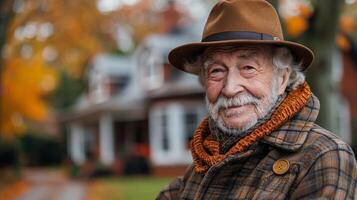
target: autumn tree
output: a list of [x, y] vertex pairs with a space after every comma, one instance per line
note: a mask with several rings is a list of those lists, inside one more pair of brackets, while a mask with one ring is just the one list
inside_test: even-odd
[[[3, 95], [3, 86], [2, 82], [3, 64], [3, 50], [5, 45], [6, 39], [6, 35], [9, 23], [13, 15], [12, 7], [14, 2], [13, 0], [5, 0], [0, 2], [0, 14], [1, 12], [0, 19], [0, 116], [1, 116], [3, 105], [2, 107], [3, 101], [2, 99]], [[0, 137], [1, 135], [1, 129], [2, 123], [0, 123]]]
[[330, 130], [341, 134], [339, 113], [341, 112], [341, 95], [339, 89], [339, 79], [338, 74], [341, 73], [342, 63], [339, 57], [339, 50], [336, 44], [336, 37], [338, 30], [339, 18], [342, 12], [342, 9], [344, 5], [344, 1], [339, 1], [329, 0], [324, 2], [318, 1], [312, 1], [314, 11], [308, 32], [301, 38], [301, 41], [311, 46], [316, 53], [316, 58], [313, 65], [307, 73], [308, 77], [307, 77], [317, 95], [321, 100], [321, 108], [319, 116], [318, 123]]
[[11, 6], [15, 14], [13, 18], [10, 22], [6, 34], [6, 44], [3, 53], [3, 61], [1, 78], [2, 82], [2, 90], [1, 97], [2, 101], [0, 122], [2, 135], [12, 135], [15, 133], [23, 132], [27, 121], [35, 121], [40, 122], [46, 120], [50, 117], [51, 110], [48, 102], [44, 98], [58, 86], [58, 71], [64, 71], [69, 74], [72, 78], [81, 79], [85, 67], [92, 56], [103, 49], [112, 48], [114, 43], [110, 36], [110, 31], [108, 27], [102, 26], [105, 16], [97, 10], [96, 4], [96, 0], [80, 0], [76, 1], [66, 0], [18, 0]]

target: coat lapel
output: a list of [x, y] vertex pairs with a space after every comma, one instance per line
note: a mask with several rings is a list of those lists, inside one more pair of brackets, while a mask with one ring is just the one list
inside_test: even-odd
[[266, 143], [272, 146], [288, 151], [296, 151], [302, 147], [308, 136], [308, 133], [313, 126], [318, 114], [320, 107], [319, 101], [316, 96], [312, 95], [307, 103], [302, 110], [291, 119], [282, 126], [268, 135], [263, 138], [260, 142]]

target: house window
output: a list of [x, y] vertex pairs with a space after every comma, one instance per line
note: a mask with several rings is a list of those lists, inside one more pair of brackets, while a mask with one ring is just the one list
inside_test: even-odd
[[168, 63], [164, 63], [163, 65], [163, 69], [164, 81], [167, 82], [174, 81], [178, 81], [178, 80], [183, 74], [183, 72], [177, 69], [170, 64]]
[[164, 112], [161, 116], [161, 122], [162, 138], [162, 148], [164, 151], [168, 151], [169, 150], [169, 146], [168, 129], [168, 119], [166, 114]]
[[205, 106], [202, 104], [194, 106], [191, 105], [186, 107], [185, 107], [183, 115], [182, 115], [184, 119], [183, 118], [184, 126], [184, 139], [186, 146], [187, 149], [189, 149], [190, 142], [196, 129], [198, 126], [201, 120], [206, 116], [207, 112]]
[[114, 77], [113, 75], [110, 79], [110, 92], [112, 96], [116, 95], [117, 94], [125, 88], [129, 82], [130, 78], [130, 77], [126, 75], [123, 75], [121, 76]]
[[197, 126], [198, 122], [199, 118], [198, 120], [199, 115], [197, 111], [195, 110], [187, 111], [189, 110], [187, 110], [184, 115], [185, 129], [185, 139], [186, 147], [188, 150], [190, 142], [190, 141], [192, 138], [194, 132]]
[[91, 73], [89, 83], [89, 90], [90, 100], [91, 100], [96, 103], [98, 103], [107, 100], [107, 99], [109, 95], [106, 90], [106, 78], [107, 78], [101, 71], [97, 70], [93, 70]]
[[163, 67], [163, 60], [161, 56], [161, 52], [153, 50], [153, 49], [147, 47], [142, 50], [143, 51], [139, 58], [138, 63], [141, 69], [141, 74], [143, 87], [150, 90], [153, 89], [160, 87], [162, 85], [164, 77], [163, 72], [164, 74]]

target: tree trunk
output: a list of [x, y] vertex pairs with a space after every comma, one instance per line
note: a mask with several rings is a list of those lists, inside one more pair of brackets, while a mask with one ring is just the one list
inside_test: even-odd
[[312, 48], [315, 54], [315, 59], [313, 65], [308, 69], [306, 74], [313, 91], [319, 98], [321, 105], [320, 113], [317, 122], [321, 126], [336, 133], [341, 133], [340, 120], [339, 115], [341, 112], [341, 95], [339, 89], [339, 82], [341, 78], [342, 62], [340, 58], [340, 54], [335, 42], [336, 34], [338, 30], [338, 21], [345, 1], [325, 0], [323, 1], [314, 1], [314, 15], [310, 23], [310, 27], [308, 31], [302, 38], [301, 42]]
[[[309, 68], [306, 72], [306, 76], [314, 94], [319, 98], [321, 106], [319, 116], [317, 120], [318, 124], [327, 129], [339, 134], [341, 129], [340, 124], [340, 110], [342, 106], [341, 101], [341, 95], [339, 89], [341, 75], [342, 65], [338, 48], [337, 48], [335, 40], [338, 29], [338, 21], [345, 1], [327, 0], [322, 1], [316, 0], [311, 0], [314, 10], [314, 15], [310, 20], [309, 28], [307, 32], [302, 35], [297, 41], [298, 42], [306, 45], [312, 49], [315, 55], [314, 63]], [[274, 7], [279, 8], [279, 0], [268, 0]], [[287, 37], [288, 40], [295, 40], [290, 38]]]
[[[2, 80], [3, 62], [3, 49], [6, 42], [7, 30], [11, 17], [12, 19], [13, 13], [13, 7], [14, 0], [1, 0], [0, 3], [0, 121], [3, 117], [2, 112], [2, 101], [1, 103], [2, 95]], [[0, 126], [0, 138], [2, 135], [2, 129]]]
[[278, 8], [279, 2], [279, 0], [269, 0], [267, 1], [271, 4], [276, 8]]
[[[11, 18], [12, 18], [13, 14], [13, 10], [12, 7], [14, 0], [3, 0], [1, 1], [0, 2], [0, 42], [0, 52], [2, 52], [4, 44], [5, 44], [6, 40], [7, 28]], [[2, 57], [0, 57], [0, 60], [2, 60]], [[1, 68], [1, 64], [0, 66]]]

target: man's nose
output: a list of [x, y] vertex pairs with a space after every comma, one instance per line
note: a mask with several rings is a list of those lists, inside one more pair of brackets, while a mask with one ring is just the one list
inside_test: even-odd
[[237, 95], [239, 93], [243, 91], [244, 91], [244, 89], [242, 77], [241, 77], [237, 74], [233, 72], [234, 73], [228, 73], [225, 83], [225, 84], [222, 90], [222, 94], [226, 96], [227, 97], [233, 97]]

